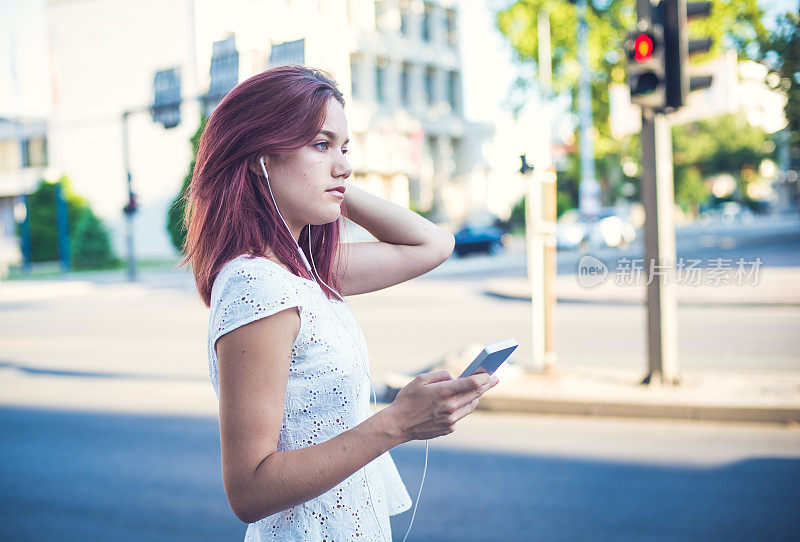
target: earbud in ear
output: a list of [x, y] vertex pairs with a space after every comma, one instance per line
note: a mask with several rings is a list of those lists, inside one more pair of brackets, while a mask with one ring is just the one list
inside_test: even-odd
[[266, 179], [269, 180], [268, 174], [265, 165], [264, 157], [260, 155], [259, 160], [259, 162], [261, 166], [262, 171]]

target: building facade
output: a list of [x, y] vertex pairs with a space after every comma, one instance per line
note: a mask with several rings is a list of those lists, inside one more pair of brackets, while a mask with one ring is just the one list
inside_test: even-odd
[[[464, 121], [458, 7], [456, 0], [162, 0], [143, 0], [133, 3], [122, 0], [48, 0], [46, 12], [51, 55], [54, 102], [47, 132], [49, 163], [61, 174], [69, 175], [74, 190], [88, 199], [111, 229], [117, 254], [124, 256], [124, 206], [127, 202], [127, 179], [123, 164], [122, 114], [128, 112], [127, 148], [133, 187], [140, 208], [135, 217], [136, 253], [143, 258], [176, 255], [166, 231], [167, 209], [178, 192], [191, 160], [190, 138], [197, 128], [202, 110], [209, 113], [228, 89], [250, 76], [276, 65], [298, 62], [328, 71], [337, 81], [345, 97], [351, 142], [348, 156], [355, 171], [350, 181], [373, 193], [420, 211], [431, 211], [431, 219], [453, 225], [481, 205], [489, 168], [483, 157], [484, 142], [494, 134], [491, 126]], [[157, 71], [180, 83], [180, 123], [169, 129], [154, 121], [148, 108], [154, 102], [154, 78]]]

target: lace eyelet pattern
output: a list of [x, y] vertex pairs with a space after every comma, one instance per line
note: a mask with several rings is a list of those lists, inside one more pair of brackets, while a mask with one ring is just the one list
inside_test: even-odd
[[[326, 297], [317, 283], [297, 276], [269, 259], [242, 255], [228, 262], [216, 277], [212, 290], [208, 334], [209, 375], [215, 393], [219, 399], [218, 362], [215, 347], [218, 338], [240, 326], [296, 306], [301, 322], [299, 333], [291, 349], [283, 422], [278, 444], [278, 451], [296, 449], [321, 443], [361, 423], [370, 416], [370, 381], [364, 370], [366, 343], [357, 322], [341, 301], [336, 300], [331, 304], [339, 318], [332, 314]], [[249, 524], [245, 541], [305, 540], [309, 541], [382, 540], [381, 532], [391, 537], [389, 517], [409, 509], [412, 502], [388, 452], [319, 497]], [[348, 333], [361, 341], [360, 351]], [[343, 330], [342, 321], [351, 328]], [[375, 502], [370, 502], [370, 489]], [[378, 516], [372, 510], [373, 503]]]

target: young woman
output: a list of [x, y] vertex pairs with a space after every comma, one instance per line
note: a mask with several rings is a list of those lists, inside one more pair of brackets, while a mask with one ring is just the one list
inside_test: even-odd
[[[186, 207], [187, 235], [183, 265], [190, 263], [201, 298], [210, 309], [208, 347], [210, 378], [218, 398], [223, 482], [231, 508], [242, 521], [249, 523], [245, 540], [391, 540], [389, 517], [410, 508], [410, 499], [388, 451], [403, 442], [451, 434], [456, 422], [474, 410], [481, 395], [498, 382], [485, 374], [455, 380], [445, 371], [420, 375], [400, 391], [393, 403], [371, 416], [368, 356], [363, 334], [342, 296], [376, 291], [422, 275], [447, 260], [453, 249], [453, 236], [414, 213], [347, 184], [352, 169], [346, 159], [348, 134], [343, 98], [334, 81], [320, 70], [294, 65], [271, 69], [242, 82], [225, 97], [209, 120], [201, 140]], [[339, 243], [339, 216], [345, 216], [367, 229], [379, 242]]]

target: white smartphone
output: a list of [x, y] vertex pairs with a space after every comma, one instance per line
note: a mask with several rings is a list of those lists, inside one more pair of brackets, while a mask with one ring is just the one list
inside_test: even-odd
[[512, 338], [506, 340], [494, 343], [487, 346], [481, 352], [458, 378], [467, 377], [480, 372], [486, 372], [492, 375], [518, 346], [518, 343]]

